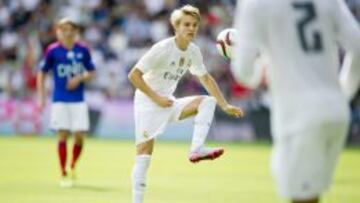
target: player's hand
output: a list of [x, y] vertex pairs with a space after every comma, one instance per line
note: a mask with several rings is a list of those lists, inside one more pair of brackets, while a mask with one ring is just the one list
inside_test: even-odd
[[242, 117], [244, 114], [244, 112], [239, 108], [235, 106], [231, 105], [227, 104], [229, 105], [227, 105], [223, 107], [221, 107], [223, 111], [229, 115], [233, 116], [237, 118]]
[[160, 97], [156, 97], [154, 100], [155, 103], [164, 108], [171, 107], [173, 104], [173, 100], [170, 99], [170, 98], [162, 96], [158, 96]]
[[82, 78], [84, 77], [80, 76], [76, 76], [68, 80], [67, 85], [67, 89], [69, 90], [73, 90], [77, 88], [82, 81]]

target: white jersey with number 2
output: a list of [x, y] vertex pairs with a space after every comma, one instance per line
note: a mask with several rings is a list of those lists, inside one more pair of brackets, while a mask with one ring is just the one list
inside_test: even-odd
[[[235, 27], [239, 32], [238, 44], [233, 61], [232, 68], [235, 77], [244, 83], [249, 83], [254, 72], [253, 63], [259, 53], [264, 54], [267, 58], [270, 64], [267, 70], [267, 74], [272, 98], [272, 124], [275, 135], [285, 134], [308, 128], [318, 124], [315, 122], [338, 121], [348, 121], [349, 112], [346, 98], [340, 87], [339, 78], [339, 45], [357, 56], [360, 52], [360, 30], [358, 24], [345, 4], [343, 0], [243, 0], [239, 3], [235, 23]], [[360, 72], [359, 57], [352, 57], [352, 63], [346, 63], [343, 69], [347, 71], [348, 75], [344, 75], [344, 80], [351, 78], [356, 81], [348, 82], [344, 81], [345, 91], [354, 91], [359, 83]]]

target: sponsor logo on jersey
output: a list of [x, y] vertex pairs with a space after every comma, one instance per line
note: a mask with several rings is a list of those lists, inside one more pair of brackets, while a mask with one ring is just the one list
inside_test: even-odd
[[82, 74], [85, 69], [82, 63], [73, 62], [75, 63], [71, 64], [59, 64], [57, 67], [57, 71], [59, 78], [66, 78], [64, 77], [70, 78], [80, 74]]
[[183, 75], [177, 74], [172, 73], [168, 71], [164, 73], [163, 78], [167, 80], [171, 80], [178, 81], [181, 77]]

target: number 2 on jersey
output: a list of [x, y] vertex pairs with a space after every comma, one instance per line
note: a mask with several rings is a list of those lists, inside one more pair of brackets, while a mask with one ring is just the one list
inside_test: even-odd
[[[305, 52], [310, 52], [312, 53], [317, 52], [321, 52], [323, 49], [323, 45], [321, 33], [318, 31], [312, 31], [308, 29], [308, 25], [312, 22], [315, 21], [317, 16], [314, 4], [311, 2], [299, 2], [291, 4], [296, 11], [304, 13], [301, 17], [297, 22], [297, 27], [298, 35], [302, 48]], [[311, 35], [311, 41], [310, 38], [310, 33]]]

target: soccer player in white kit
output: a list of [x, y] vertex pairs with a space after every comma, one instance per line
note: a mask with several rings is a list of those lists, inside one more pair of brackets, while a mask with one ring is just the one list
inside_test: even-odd
[[[200, 19], [200, 14], [198, 9], [190, 5], [186, 5], [179, 9], [174, 10], [170, 19], [172, 25], [175, 31], [175, 36], [161, 41], [155, 44], [138, 62], [129, 74], [129, 79], [133, 85], [137, 88], [134, 99], [136, 134], [136, 140], [137, 154], [132, 174], [133, 194], [133, 203], [142, 203], [144, 196], [146, 180], [146, 175], [150, 162], [156, 136], [162, 133], [169, 122], [175, 122], [195, 115], [194, 124], [194, 129], [189, 157], [190, 162], [195, 162], [214, 159], [222, 155], [224, 151], [222, 148], [208, 148], [203, 146], [208, 133], [213, 117], [216, 105], [219, 104], [223, 111], [232, 116], [239, 117], [242, 115], [242, 111], [238, 108], [229, 104], [224, 98], [212, 76], [207, 72], [203, 63], [202, 55], [199, 48], [191, 42], [196, 35], [199, 27]], [[210, 94], [212, 96], [194, 96], [176, 99], [173, 94], [181, 77], [187, 72], [187, 70], [198, 77], [201, 83]]]
[[[258, 82], [253, 80], [258, 70], [253, 67], [253, 63], [260, 54], [265, 56], [268, 60], [267, 74], [269, 86], [272, 97], [272, 127], [274, 143], [272, 165], [273, 173], [277, 183], [279, 193], [293, 202], [310, 203], [318, 203], [321, 195], [331, 184], [333, 173], [341, 151], [344, 145], [349, 123], [349, 110], [346, 95], [350, 97], [354, 94], [359, 85], [360, 71], [360, 29], [343, 0], [243, 0], [238, 3], [235, 26], [239, 33], [232, 63], [232, 71], [236, 79], [254, 88]], [[337, 70], [340, 68], [338, 43], [349, 52], [343, 65], [340, 84]], [[345, 95], [341, 88], [345, 89]]]

